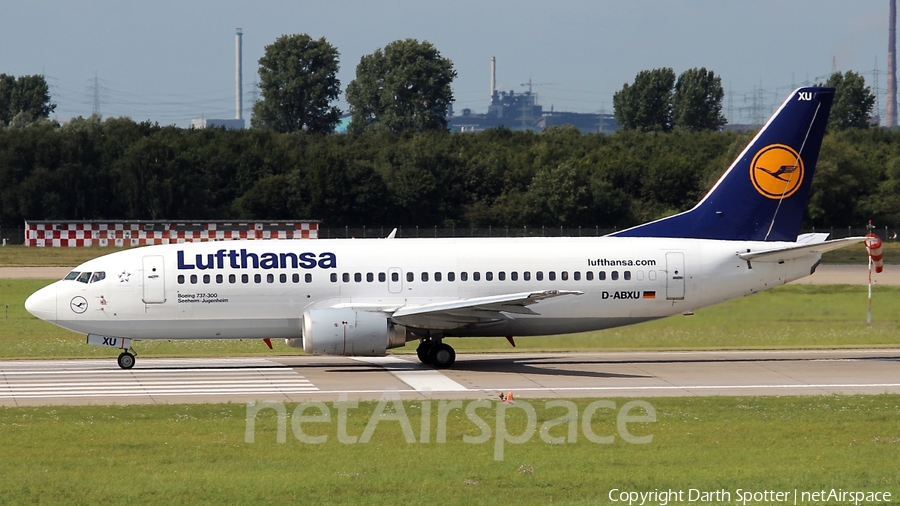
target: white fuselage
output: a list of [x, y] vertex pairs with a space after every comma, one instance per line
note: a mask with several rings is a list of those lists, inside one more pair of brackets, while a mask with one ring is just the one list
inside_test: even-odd
[[596, 238], [395, 239], [231, 241], [150, 246], [117, 252], [82, 264], [72, 272], [104, 273], [103, 278], [88, 283], [74, 279], [55, 282], [29, 298], [29, 311], [53, 323], [78, 332], [136, 339], [228, 339], [301, 337], [302, 315], [309, 309], [350, 308], [384, 313], [388, 318], [397, 308], [537, 290], [561, 290], [582, 292], [541, 301], [528, 307], [536, 314], [509, 314], [501, 321], [466, 323], [439, 329], [446, 336], [515, 336], [571, 333], [620, 326], [687, 312], [766, 289], [809, 275], [821, 256], [815, 252], [783, 263], [748, 263], [737, 254], [768, 249], [788, 243], [678, 239], [602, 237]]

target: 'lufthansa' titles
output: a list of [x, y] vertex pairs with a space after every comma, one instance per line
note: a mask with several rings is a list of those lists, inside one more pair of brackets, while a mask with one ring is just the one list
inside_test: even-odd
[[242, 249], [238, 250], [228, 249], [230, 250], [220, 249], [216, 253], [200, 254], [193, 255], [194, 258], [187, 258], [183, 250], [177, 250], [178, 270], [190, 270], [197, 269], [201, 270], [230, 268], [235, 269], [313, 269], [317, 267], [322, 269], [337, 268], [336, 254], [330, 252], [316, 253], [309, 252], [297, 253], [277, 253], [267, 252], [258, 254]]

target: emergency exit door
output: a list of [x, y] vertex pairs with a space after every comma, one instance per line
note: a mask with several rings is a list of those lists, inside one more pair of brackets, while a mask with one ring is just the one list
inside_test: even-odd
[[399, 268], [390, 268], [388, 271], [388, 288], [390, 293], [398, 294], [402, 292], [402, 270]]

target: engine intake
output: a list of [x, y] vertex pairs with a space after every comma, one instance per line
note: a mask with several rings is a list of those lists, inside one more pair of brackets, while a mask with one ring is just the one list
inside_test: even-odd
[[387, 349], [404, 346], [407, 341], [416, 338], [403, 326], [392, 324], [384, 314], [346, 309], [314, 309], [303, 313], [302, 340], [286, 340], [287, 346], [300, 347], [297, 341], [301, 341], [303, 349], [309, 354], [318, 355], [362, 356], [384, 356]]

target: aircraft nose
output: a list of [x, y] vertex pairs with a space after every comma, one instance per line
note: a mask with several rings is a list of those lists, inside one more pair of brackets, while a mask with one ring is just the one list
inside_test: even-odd
[[37, 291], [27, 298], [25, 302], [25, 307], [27, 311], [36, 317], [48, 321], [55, 321], [57, 318], [57, 288], [54, 283]]

